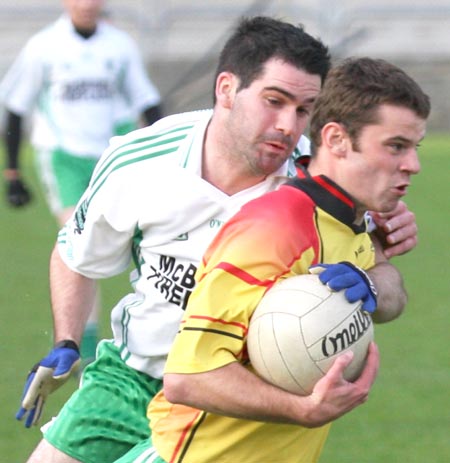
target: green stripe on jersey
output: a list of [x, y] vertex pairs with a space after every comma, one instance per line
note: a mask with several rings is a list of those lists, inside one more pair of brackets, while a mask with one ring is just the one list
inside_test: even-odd
[[[193, 125], [189, 125], [160, 134], [135, 140], [121, 146], [116, 149], [105, 159], [103, 163], [96, 168], [91, 184], [91, 193], [88, 202], [89, 203], [106, 180], [111, 173], [123, 167], [149, 159], [172, 153], [178, 150], [181, 141], [185, 139]], [[182, 131], [186, 132], [173, 136]], [[136, 156], [139, 153], [143, 154]]]
[[[88, 205], [97, 192], [101, 187], [107, 179], [109, 174], [122, 167], [142, 161], [148, 159], [171, 153], [177, 151], [178, 146], [173, 148], [160, 151], [154, 152], [141, 156], [124, 161], [116, 165], [111, 169], [110, 169], [106, 175], [104, 175], [102, 179], [95, 189], [91, 193], [88, 200]], [[99, 178], [96, 180], [100, 180], [100, 176]]]
[[158, 134], [136, 139], [122, 145], [121, 145], [111, 152], [104, 160], [99, 162], [97, 170], [104, 167], [107, 162], [109, 164], [114, 161], [115, 158], [126, 154], [134, 152], [141, 149], [150, 148], [153, 146], [158, 146], [159, 144], [163, 144], [170, 143], [179, 139], [185, 138], [187, 134], [184, 134], [179, 137], [165, 139], [157, 143], [139, 147], [122, 153], [122, 151], [129, 147], [135, 146], [144, 143], [148, 143], [158, 139], [176, 134], [177, 132], [190, 130], [193, 126], [192, 123], [191, 125], [169, 130], [165, 132]]

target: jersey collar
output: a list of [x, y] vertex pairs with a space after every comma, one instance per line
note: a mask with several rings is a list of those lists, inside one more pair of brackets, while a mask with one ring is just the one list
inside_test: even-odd
[[346, 191], [333, 181], [324, 175], [313, 176], [309, 175], [306, 169], [298, 169], [298, 177], [288, 181], [286, 185], [290, 185], [301, 190], [311, 197], [316, 204], [323, 210], [351, 228], [354, 232], [359, 233], [365, 232], [367, 228], [365, 223], [358, 225], [354, 223], [356, 219], [356, 211], [355, 204], [353, 200]]

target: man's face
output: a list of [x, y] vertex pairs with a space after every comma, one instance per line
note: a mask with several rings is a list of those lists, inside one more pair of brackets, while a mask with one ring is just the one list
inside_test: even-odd
[[[267, 175], [277, 170], [286, 160], [293, 151], [301, 135], [306, 129], [313, 106], [321, 87], [321, 79], [319, 75], [312, 75], [292, 65], [278, 59], [271, 59], [265, 64], [263, 74], [252, 83], [249, 87], [233, 93], [233, 100], [227, 120], [227, 128], [231, 144], [230, 155], [240, 162], [245, 161], [252, 175]], [[236, 88], [239, 83], [236, 79]]]
[[351, 173], [347, 178], [346, 185], [342, 185], [353, 197], [360, 211], [370, 210], [380, 212], [386, 212], [392, 210], [406, 193], [411, 180], [410, 176], [419, 173], [420, 165], [417, 153], [417, 147], [425, 134], [426, 121], [422, 119], [411, 110], [403, 107], [388, 105], [382, 105], [378, 111], [379, 121], [375, 124], [364, 127], [361, 132], [358, 141], [358, 151], [349, 151], [347, 167]]
[[105, 1], [101, 0], [64, 0], [64, 5], [73, 23], [77, 28], [84, 29], [94, 29], [96, 25]]

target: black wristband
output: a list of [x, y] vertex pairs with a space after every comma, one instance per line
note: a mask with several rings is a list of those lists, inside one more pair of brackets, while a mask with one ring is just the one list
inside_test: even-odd
[[376, 303], [378, 295], [378, 292], [372, 280], [366, 271], [352, 263], [347, 261], [340, 262], [350, 267], [358, 273], [364, 279], [372, 294]]
[[74, 350], [79, 354], [79, 348], [77, 344], [77, 343], [72, 340], [64, 340], [60, 341], [54, 345], [54, 349], [59, 348], [70, 348]]

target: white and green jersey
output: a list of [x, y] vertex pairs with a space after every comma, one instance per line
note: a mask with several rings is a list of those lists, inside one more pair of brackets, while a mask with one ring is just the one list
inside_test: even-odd
[[[212, 110], [203, 110], [166, 117], [149, 127], [113, 139], [109, 148], [98, 162], [89, 187], [80, 201], [73, 217], [59, 233], [59, 251], [66, 264], [75, 271], [94, 279], [109, 277], [124, 272], [133, 258], [137, 268], [131, 275], [133, 290], [117, 304], [112, 313], [112, 326], [116, 345], [120, 348], [122, 357], [129, 366], [161, 379], [167, 354], [177, 332], [188, 298], [194, 288], [194, 274], [206, 248], [225, 221], [237, 212], [244, 203], [276, 188], [288, 178], [297, 175], [292, 158], [261, 183], [231, 196], [225, 194], [201, 178], [202, 147], [206, 128], [212, 115]], [[298, 147], [304, 154], [309, 148], [309, 141], [303, 136]]]
[[135, 119], [143, 109], [159, 104], [160, 96], [156, 88], [149, 79], [135, 43], [126, 33], [105, 22], [99, 22], [95, 33], [86, 39], [76, 32], [68, 16], [64, 15], [55, 22], [33, 36], [27, 43], [5, 76], [0, 86], [0, 98], [8, 110], [23, 116], [33, 111], [31, 142], [39, 150], [61, 149], [74, 155], [98, 158], [107, 147], [109, 140], [115, 133], [115, 128], [131, 117]]

